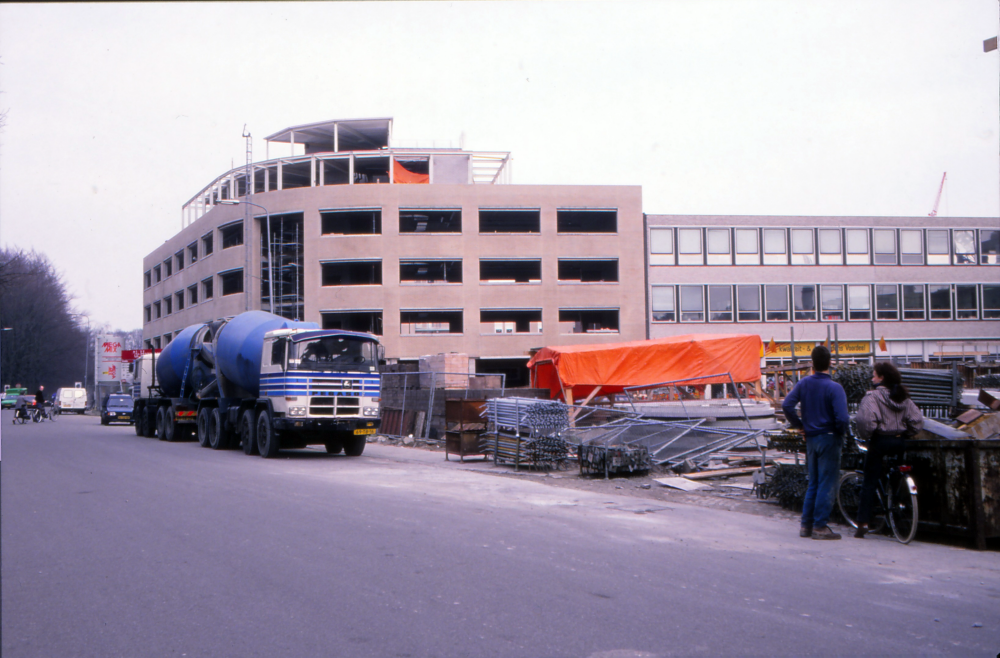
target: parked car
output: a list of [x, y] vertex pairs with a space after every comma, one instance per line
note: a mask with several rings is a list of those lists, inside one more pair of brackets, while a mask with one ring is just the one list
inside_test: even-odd
[[106, 398], [102, 406], [101, 415], [101, 425], [108, 425], [113, 422], [121, 422], [130, 424], [134, 423], [133, 408], [133, 400], [131, 396], [124, 394], [112, 394]]
[[4, 393], [2, 399], [0, 402], [0, 408], [5, 409], [9, 409], [14, 407], [19, 396], [26, 394], [26, 389], [22, 388], [8, 388]]

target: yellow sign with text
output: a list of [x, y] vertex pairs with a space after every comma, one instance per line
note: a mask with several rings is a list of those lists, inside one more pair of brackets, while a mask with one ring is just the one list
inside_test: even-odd
[[[841, 341], [838, 346], [839, 352], [842, 356], [871, 353], [871, 343], [867, 341]], [[791, 342], [775, 342], [774, 350], [768, 349], [768, 343], [763, 344], [763, 356], [767, 358], [791, 358]], [[808, 359], [815, 345], [823, 344], [824, 341], [795, 341], [795, 357]], [[832, 344], [830, 353], [835, 353]]]

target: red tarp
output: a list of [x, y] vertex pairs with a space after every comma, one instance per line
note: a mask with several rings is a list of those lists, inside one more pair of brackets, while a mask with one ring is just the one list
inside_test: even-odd
[[406, 168], [405, 164], [393, 159], [393, 181], [397, 184], [429, 184], [429, 174], [415, 173]]
[[[574, 400], [584, 399], [599, 386], [598, 395], [620, 393], [624, 388], [726, 373], [737, 383], [759, 381], [762, 341], [758, 335], [736, 334], [692, 334], [651, 340], [612, 344], [543, 347], [528, 363], [534, 387], [550, 389], [553, 398], [563, 399], [565, 390], [571, 388]], [[691, 384], [729, 383], [728, 377], [701, 380]]]

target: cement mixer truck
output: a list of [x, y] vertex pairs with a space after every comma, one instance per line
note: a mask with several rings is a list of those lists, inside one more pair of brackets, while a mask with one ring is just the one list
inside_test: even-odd
[[261, 311], [249, 311], [228, 319], [192, 325], [180, 332], [159, 354], [145, 354], [133, 365], [136, 434], [174, 442], [194, 434], [203, 447], [226, 449], [241, 446], [245, 453], [273, 457], [281, 450], [322, 444], [330, 454], [362, 455], [368, 436], [376, 433], [379, 423], [380, 382], [379, 365], [385, 356], [376, 336], [366, 333], [320, 329], [317, 324], [293, 321]]

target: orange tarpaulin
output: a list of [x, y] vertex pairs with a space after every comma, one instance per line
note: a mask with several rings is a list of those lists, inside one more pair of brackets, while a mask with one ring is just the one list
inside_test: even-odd
[[393, 160], [393, 181], [397, 184], [429, 184], [429, 174], [415, 173], [406, 168], [406, 166], [397, 160]]
[[[583, 399], [595, 393], [602, 395], [620, 393], [626, 387], [654, 384], [703, 376], [729, 373], [735, 383], [753, 382], [761, 378], [760, 364], [762, 341], [758, 335], [736, 334], [692, 334], [658, 339], [612, 344], [545, 347], [535, 354], [528, 363], [534, 387], [549, 388], [554, 398], [563, 398], [565, 392], [571, 389], [573, 399]], [[728, 383], [729, 377], [718, 377], [700, 381], [693, 384]]]

